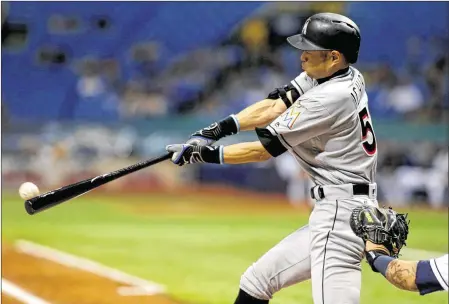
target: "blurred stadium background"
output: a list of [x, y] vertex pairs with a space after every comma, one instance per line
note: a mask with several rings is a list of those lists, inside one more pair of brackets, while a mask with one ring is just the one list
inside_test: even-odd
[[[3, 243], [3, 262], [10, 261], [8, 271], [16, 273], [22, 263], [13, 263], [12, 248], [17, 240], [26, 239], [81, 255], [166, 285], [172, 297], [188, 303], [231, 303], [238, 287], [239, 276], [251, 262], [292, 230], [307, 222], [310, 186], [307, 178], [288, 154], [261, 164], [233, 166], [190, 166], [179, 168], [167, 162], [114, 182], [68, 204], [31, 218], [26, 216], [16, 192], [21, 182], [32, 181], [45, 191], [162, 154], [166, 144], [184, 142], [192, 132], [265, 97], [273, 88], [285, 84], [300, 73], [299, 53], [287, 44], [284, 38], [300, 31], [306, 18], [316, 12], [328, 11], [345, 14], [357, 21], [362, 33], [361, 56], [356, 66], [365, 76], [379, 149], [378, 179], [380, 203], [409, 211], [412, 216], [411, 245], [425, 255], [431, 252], [447, 252], [448, 156], [449, 79], [448, 75], [449, 3], [442, 2], [107, 2], [2, 2], [2, 101], [1, 106]], [[363, 291], [365, 296], [376, 296], [377, 302], [367, 299], [364, 303], [402, 303], [421, 303], [424, 299], [395, 290], [367, 271], [364, 280], [376, 281]], [[308, 284], [281, 293], [274, 303], [311, 303], [311, 296]], [[223, 139], [223, 144], [256, 139], [251, 132]], [[426, 303], [447, 303], [447, 297], [435, 295]], [[50, 299], [56, 290], [47, 290]], [[116, 299], [103, 302], [123, 303]]]

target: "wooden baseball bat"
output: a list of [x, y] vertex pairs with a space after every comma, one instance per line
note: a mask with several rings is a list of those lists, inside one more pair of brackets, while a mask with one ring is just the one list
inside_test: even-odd
[[50, 191], [25, 201], [25, 209], [28, 214], [32, 215], [40, 212], [77, 197], [82, 195], [100, 186], [139, 170], [156, 164], [171, 158], [172, 153], [168, 153], [152, 159], [146, 160], [124, 168], [75, 183]]

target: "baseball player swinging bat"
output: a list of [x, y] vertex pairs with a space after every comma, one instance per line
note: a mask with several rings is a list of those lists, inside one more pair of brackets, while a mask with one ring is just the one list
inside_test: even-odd
[[25, 201], [25, 209], [28, 214], [32, 215], [38, 213], [74, 198], [82, 195], [100, 186], [124, 176], [156, 164], [171, 158], [171, 153], [164, 154], [164, 155], [137, 163], [133, 165], [108, 173], [91, 178], [50, 191]]
[[[177, 143], [167, 146], [166, 150], [173, 153], [171, 161], [180, 166], [205, 163], [226, 165], [262, 162], [290, 152], [315, 185], [311, 190], [311, 196], [315, 203], [308, 224], [292, 232], [250, 265], [241, 276], [238, 293], [234, 304], [267, 304], [280, 289], [311, 279], [313, 304], [359, 304], [361, 287], [361, 263], [364, 251], [364, 242], [351, 229], [349, 219], [352, 210], [363, 205], [378, 207], [376, 178], [377, 160], [377, 142], [369, 110], [368, 96], [363, 74], [351, 65], [357, 62], [361, 41], [361, 31], [354, 21], [342, 15], [330, 13], [318, 13], [307, 19], [300, 34], [288, 37], [287, 41], [294, 47], [302, 52], [300, 56], [303, 72], [286, 85], [271, 92], [266, 99], [257, 102], [244, 109], [194, 133], [186, 143]], [[214, 144], [222, 138], [241, 131], [255, 131], [258, 141], [224, 145]]]

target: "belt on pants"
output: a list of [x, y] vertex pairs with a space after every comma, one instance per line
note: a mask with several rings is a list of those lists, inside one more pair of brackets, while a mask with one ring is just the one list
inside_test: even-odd
[[363, 195], [368, 196], [372, 199], [376, 199], [377, 195], [377, 186], [374, 182], [373, 184], [353, 184], [333, 185], [315, 186], [310, 189], [312, 199], [320, 200], [326, 198], [347, 198], [351, 197], [355, 195]]

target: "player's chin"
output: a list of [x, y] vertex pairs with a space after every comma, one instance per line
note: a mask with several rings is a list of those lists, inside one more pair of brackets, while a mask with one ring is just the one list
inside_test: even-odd
[[317, 79], [324, 78], [321, 75], [323, 74], [319, 72], [314, 69], [309, 69], [307, 67], [304, 71], [307, 75], [309, 77], [313, 79]]
[[313, 72], [312, 72], [308, 69], [307, 68], [303, 68], [303, 70], [307, 75], [308, 76], [312, 78], [314, 78], [314, 76]]
[[301, 66], [302, 70], [310, 77], [312, 76], [310, 75], [314, 73], [311, 73], [311, 69], [306, 65], [303, 63]]

